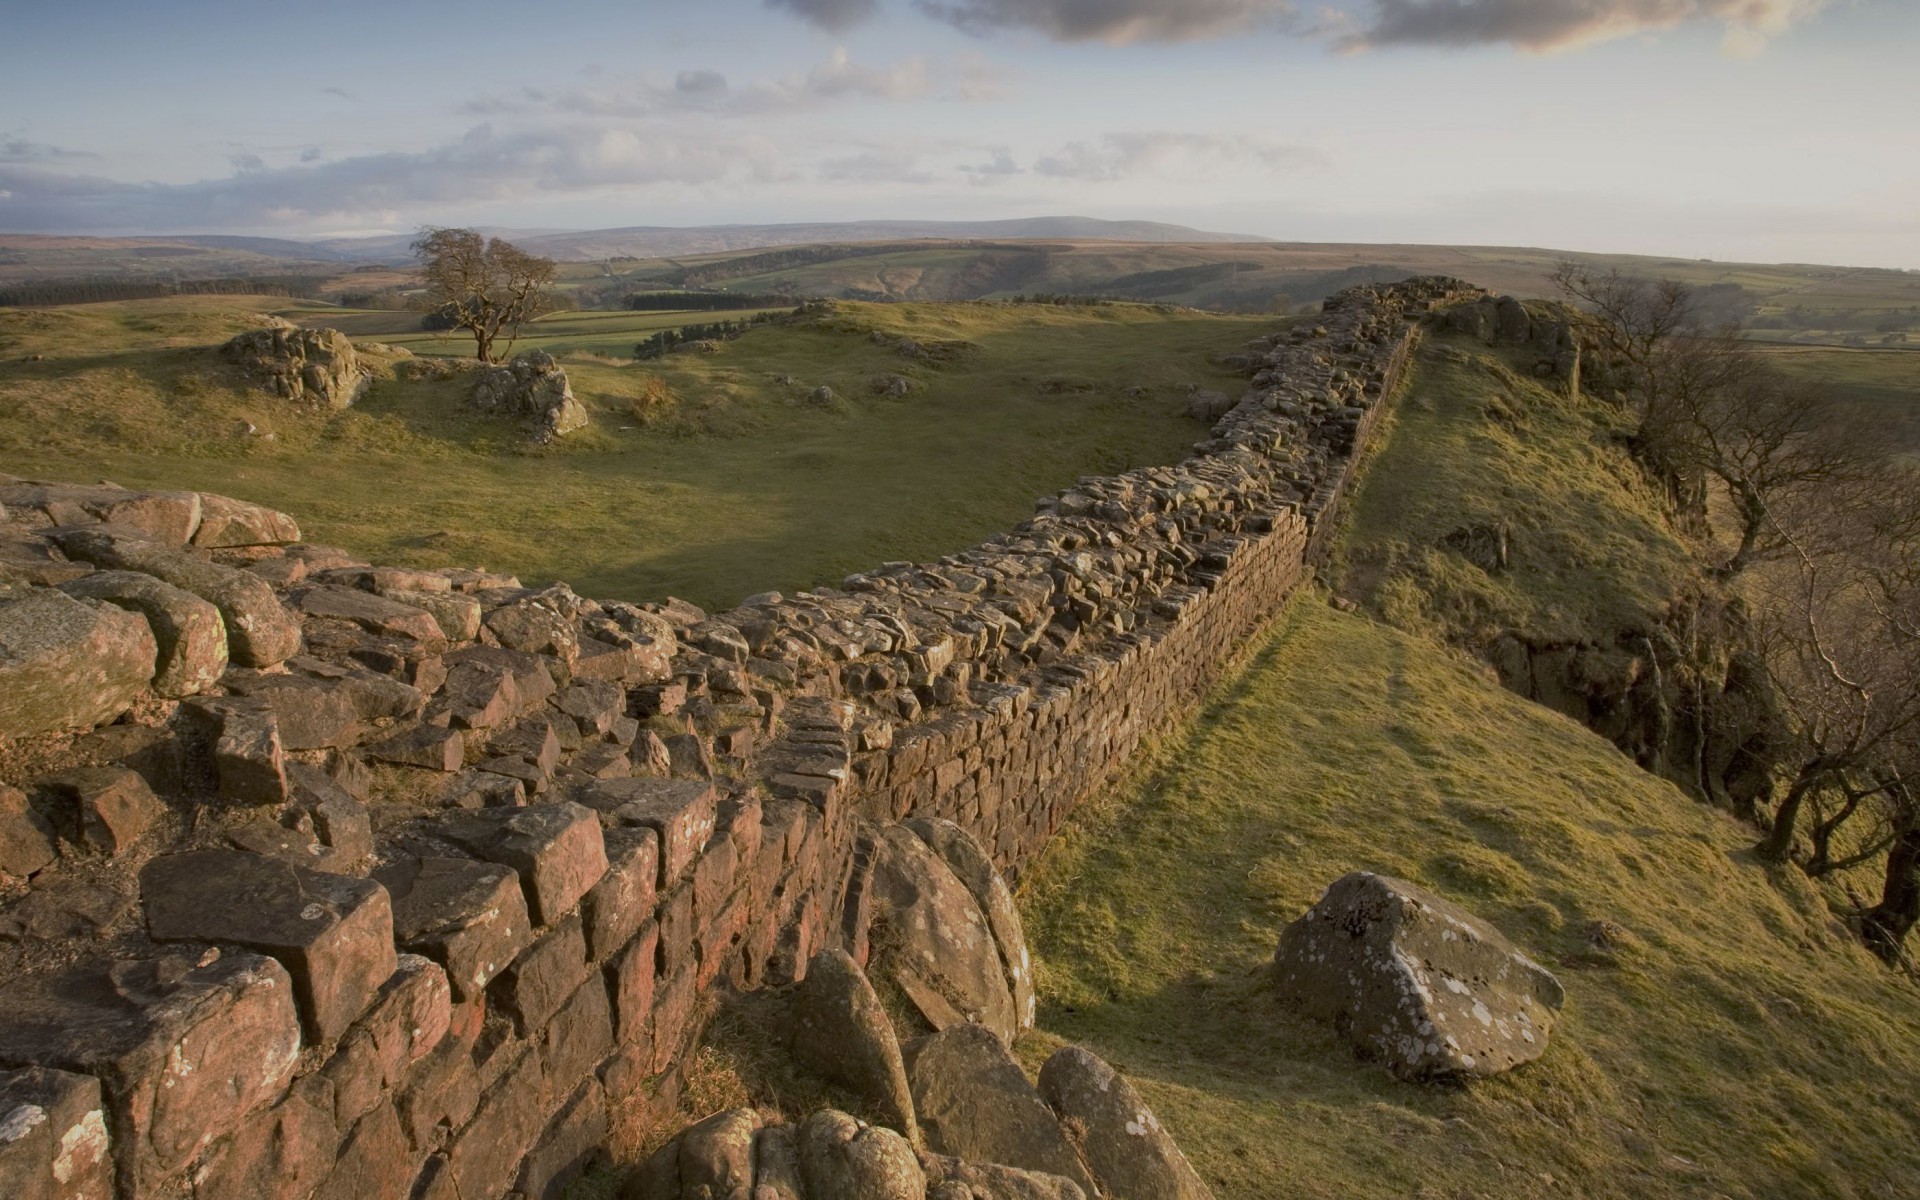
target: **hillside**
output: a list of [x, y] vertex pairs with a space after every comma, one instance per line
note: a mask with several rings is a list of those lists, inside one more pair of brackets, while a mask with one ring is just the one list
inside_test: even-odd
[[[1346, 583], [1372, 611], [1342, 616], [1312, 594], [1298, 599], [1184, 728], [1076, 819], [1023, 881], [1020, 903], [1038, 959], [1042, 1035], [1022, 1049], [1031, 1064], [1064, 1040], [1082, 1043], [1129, 1071], [1219, 1195], [1240, 1197], [1451, 1196], [1883, 1197], [1904, 1194], [1919, 1163], [1920, 1112], [1910, 1101], [1920, 994], [1861, 949], [1798, 871], [1765, 871], [1748, 854], [1753, 832], [1644, 773], [1600, 737], [1497, 686], [1489, 669], [1440, 644], [1486, 618], [1603, 624], [1655, 597], [1680, 574], [1677, 550], [1612, 443], [1610, 415], [1515, 382], [1496, 355], [1430, 342], [1357, 496], [1341, 553]], [[1267, 973], [1277, 933], [1342, 873], [1365, 869], [1402, 875], [1457, 900], [1507, 932], [1559, 975], [1570, 999], [1548, 1055], [1536, 1065], [1469, 1088], [1413, 1087], [1355, 1059], [1340, 1038], [1289, 1013], [1274, 1000]], [[1436, 543], [1498, 503], [1519, 529], [1516, 568], [1491, 578]]]

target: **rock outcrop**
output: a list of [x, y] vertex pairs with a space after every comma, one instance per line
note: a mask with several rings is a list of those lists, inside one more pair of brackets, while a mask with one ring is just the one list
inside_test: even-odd
[[1382, 1061], [1397, 1075], [1409, 1079], [1490, 1076], [1536, 1059], [1543, 1054], [1565, 998], [1558, 980], [1487, 923], [1415, 884], [1371, 873], [1353, 873], [1335, 882], [1313, 908], [1282, 932], [1274, 961], [1279, 992], [1299, 1010], [1340, 1030], [1362, 1055]]
[[586, 410], [573, 395], [565, 371], [548, 352], [535, 350], [518, 355], [506, 364], [485, 369], [474, 380], [471, 396], [472, 404], [481, 411], [531, 418], [534, 442], [543, 444], [586, 425], [589, 419]]
[[266, 328], [241, 333], [220, 347], [224, 358], [246, 369], [260, 384], [293, 401], [333, 409], [347, 408], [364, 395], [372, 377], [360, 362], [350, 339], [335, 329], [304, 329], [277, 319]]

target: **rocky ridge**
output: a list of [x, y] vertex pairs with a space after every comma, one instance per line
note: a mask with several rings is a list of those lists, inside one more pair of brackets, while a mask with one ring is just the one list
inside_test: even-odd
[[[934, 563], [890, 563], [803, 596], [762, 595], [723, 615], [682, 603], [601, 603], [482, 571], [390, 569], [300, 541], [291, 519], [223, 498], [0, 480], [0, 695], [34, 695], [0, 715], [0, 868], [0, 1093], [44, 1114], [72, 1112], [79, 1145], [104, 1127], [109, 1145], [84, 1185], [40, 1139], [0, 1146], [0, 1175], [22, 1195], [85, 1196], [110, 1172], [119, 1196], [446, 1196], [549, 1195], [596, 1148], [671, 1110], [704, 993], [800, 980], [818, 950], [840, 946], [914, 996], [912, 940], [874, 935], [876, 919], [938, 881], [958, 903], [932, 949], [943, 969], [914, 1002], [933, 1029], [978, 1022], [1000, 1032], [1031, 1020], [1031, 982], [1008, 956], [1003, 882], [1154, 723], [1175, 712], [1236, 635], [1278, 603], [1319, 551], [1358, 446], [1406, 354], [1410, 318], [1471, 289], [1435, 278], [1330, 299], [1319, 324], [1271, 340], [1248, 392], [1183, 463], [1079, 481], [1010, 533]], [[943, 818], [969, 834], [971, 855], [934, 832], [891, 833], [903, 817]], [[972, 970], [954, 979], [946, 949], [984, 932]], [[1114, 682], [1142, 669], [1160, 672], [1150, 693]]]

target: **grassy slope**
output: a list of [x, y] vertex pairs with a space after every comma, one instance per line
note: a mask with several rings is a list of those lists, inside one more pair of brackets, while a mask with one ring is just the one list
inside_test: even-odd
[[[1422, 636], [1328, 609], [1311, 595], [1294, 603], [1192, 722], [1081, 813], [1024, 880], [1020, 900], [1039, 963], [1042, 1032], [1021, 1048], [1033, 1064], [1060, 1040], [1086, 1043], [1133, 1075], [1221, 1197], [1902, 1196], [1920, 1166], [1920, 1115], [1911, 1084], [1920, 1065], [1920, 994], [1856, 947], [1797, 872], [1767, 873], [1746, 856], [1751, 833], [1642, 772], [1592, 733], [1497, 688], [1484, 669]], [[1568, 986], [1568, 1010], [1545, 1059], [1472, 1088], [1409, 1086], [1354, 1058], [1337, 1036], [1292, 1015], [1273, 999], [1265, 974], [1276, 936], [1334, 877], [1362, 868], [1421, 881], [1484, 915], [1546, 961]], [[1478, 381], [1442, 359], [1427, 358], [1408, 395], [1432, 397], [1434, 409], [1408, 403], [1359, 495], [1349, 542], [1372, 543], [1447, 523], [1444, 514], [1404, 511], [1462, 483], [1448, 472], [1481, 464], [1467, 495], [1506, 492], [1529, 519], [1616, 520], [1644, 512], [1639, 498], [1615, 483], [1603, 427], [1573, 410], [1536, 412], [1526, 438], [1465, 402]], [[1595, 611], [1591, 585], [1617, 545], [1578, 538], [1563, 574], [1545, 560], [1527, 574], [1539, 593], [1504, 598], [1542, 613]], [[1623, 948], [1598, 952], [1588, 937], [1595, 920], [1626, 929]], [[1666, 554], [1658, 531], [1638, 530], [1648, 554]], [[1425, 489], [1405, 482], [1414, 467], [1433, 472]]]
[[[1499, 355], [1467, 340], [1441, 336], [1422, 347], [1418, 374], [1391, 416], [1385, 446], [1353, 504], [1353, 528], [1336, 549], [1336, 568], [1346, 592], [1402, 627], [1448, 640], [1473, 643], [1502, 628], [1522, 628], [1544, 637], [1573, 639], [1635, 625], [1686, 586], [1695, 570], [1689, 550], [1669, 533], [1656, 499], [1618, 442], [1631, 428], [1626, 416], [1595, 403], [1574, 401], [1513, 368]], [[1510, 569], [1492, 576], [1439, 544], [1452, 530], [1504, 520], [1510, 525]]]
[[[1271, 318], [1163, 314], [1147, 308], [1063, 309], [977, 305], [845, 306], [834, 322], [758, 330], [710, 355], [680, 354], [647, 365], [576, 354], [562, 358], [596, 424], [551, 451], [526, 451], [518, 427], [467, 412], [460, 381], [401, 383], [386, 375], [357, 408], [337, 415], [308, 413], [241, 385], [207, 348], [253, 320], [249, 299], [229, 296], [0, 312], [0, 470], [73, 479], [111, 478], [128, 486], [190, 486], [248, 497], [298, 514], [308, 535], [388, 562], [486, 565], [535, 579], [566, 578], [585, 594], [643, 599], [669, 593], [719, 605], [760, 589], [808, 587], [891, 558], [939, 556], [999, 530], [1030, 513], [1032, 499], [1084, 475], [1179, 458], [1200, 430], [1181, 413], [1184, 383], [1240, 387], [1208, 359], [1272, 328]], [[940, 366], [911, 362], [870, 337], [877, 330], [922, 341], [963, 340], [975, 348]], [[632, 401], [656, 375], [679, 399], [643, 424], [631, 414]], [[895, 372], [914, 379], [915, 393], [898, 401], [873, 395], [872, 380]], [[824, 408], [804, 401], [821, 384], [842, 398]], [[241, 434], [249, 420], [274, 440]]]

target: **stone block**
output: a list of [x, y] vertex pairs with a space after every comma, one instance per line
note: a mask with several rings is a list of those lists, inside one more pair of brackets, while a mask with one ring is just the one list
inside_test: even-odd
[[145, 574], [123, 571], [98, 571], [60, 586], [70, 596], [109, 603], [144, 617], [157, 642], [157, 660], [152, 686], [161, 697], [178, 698], [202, 692], [218, 681], [228, 665], [228, 637], [223, 616], [213, 604], [182, 589]]
[[532, 942], [532, 929], [518, 875], [513, 869], [498, 864], [448, 858], [409, 859], [395, 861], [375, 873], [392, 897], [395, 936], [403, 947], [444, 966], [454, 997], [463, 1001], [481, 995], [488, 984]]
[[195, 715], [212, 743], [211, 753], [221, 799], [237, 805], [255, 806], [283, 803], [290, 793], [283, 745], [280, 738], [277, 718], [271, 709], [258, 701], [226, 698], [193, 700], [185, 710]]
[[448, 1172], [459, 1197], [498, 1196], [514, 1177], [515, 1168], [543, 1128], [545, 1113], [545, 1090], [538, 1053], [529, 1049], [483, 1096], [470, 1122], [452, 1141], [448, 1149]]
[[451, 1031], [451, 995], [446, 972], [437, 964], [414, 954], [399, 955], [397, 969], [361, 1020], [340, 1041], [322, 1073], [333, 1085], [336, 1120], [342, 1128], [361, 1118], [384, 1095], [400, 1085], [409, 1075], [415, 1063], [434, 1050]]
[[464, 761], [464, 740], [460, 731], [431, 725], [421, 725], [364, 747], [363, 753], [375, 760], [449, 773], [460, 771]]
[[479, 1102], [480, 1090], [479, 1077], [468, 1045], [450, 1038], [445, 1040], [418, 1063], [396, 1093], [398, 1111], [411, 1144], [417, 1151], [437, 1147], [469, 1120]]
[[26, 794], [18, 789], [0, 783], [0, 874], [23, 879], [51, 864], [55, 858], [54, 831], [42, 815], [29, 804]]
[[119, 1195], [149, 1195], [287, 1091], [300, 1050], [300, 1027], [289, 976], [275, 960], [247, 953], [230, 953], [199, 967], [189, 959], [87, 964], [60, 973], [19, 978], [0, 989], [0, 1059], [98, 1076], [105, 1093]]
[[517, 1182], [517, 1192], [528, 1200], [562, 1200], [569, 1185], [597, 1161], [604, 1158], [609, 1129], [606, 1100], [602, 1088], [590, 1081], [575, 1092], [523, 1161]]
[[651, 915], [658, 878], [658, 834], [648, 827], [607, 830], [603, 835], [609, 862], [608, 871], [583, 898], [582, 913], [590, 961], [602, 961], [624, 945]]
[[305, 870], [277, 860], [236, 851], [208, 849], [154, 858], [140, 874], [149, 934], [159, 941], [183, 940], [234, 943], [268, 953], [281, 960], [292, 977], [305, 1028], [313, 1041], [329, 1041], [341, 1035], [361, 1014], [396, 968], [391, 907], [385, 888], [365, 880]]
[[541, 936], [495, 981], [491, 993], [503, 1011], [512, 1017], [521, 1036], [529, 1036], [540, 1031], [588, 975], [584, 939], [578, 917], [568, 917]]
[[78, 600], [54, 589], [36, 588], [12, 598], [0, 597], [0, 737], [8, 738], [102, 724], [120, 716], [147, 688], [157, 669], [158, 645], [145, 617], [107, 603]]
[[404, 639], [431, 645], [446, 642], [438, 621], [424, 609], [353, 588], [319, 585], [297, 589], [290, 599], [305, 617], [348, 622], [374, 635]]
[[660, 840], [659, 886], [664, 888], [680, 878], [714, 833], [718, 814], [718, 797], [711, 784], [702, 781], [637, 778], [601, 781], [575, 790], [581, 804], [612, 814], [624, 825], [653, 829]]
[[607, 857], [601, 827], [593, 812], [577, 804], [566, 802], [514, 810], [492, 810], [447, 816], [434, 829], [481, 859], [512, 867], [518, 872], [534, 923], [550, 926], [571, 910], [607, 870]]
[[287, 514], [258, 505], [215, 494], [199, 493], [200, 520], [191, 540], [193, 545], [205, 548], [228, 548], [290, 544], [300, 542], [300, 531], [296, 521]]
[[0, 1194], [15, 1200], [113, 1200], [113, 1168], [100, 1083], [90, 1076], [39, 1068], [0, 1071]]
[[613, 1024], [607, 988], [599, 972], [589, 972], [574, 992], [553, 1015], [539, 1035], [543, 1065], [552, 1089], [559, 1092], [583, 1080], [591, 1080], [595, 1069], [613, 1048]]
[[628, 944], [611, 958], [607, 967], [607, 981], [611, 994], [618, 1035], [621, 1042], [630, 1043], [638, 1039], [651, 1013], [657, 966], [658, 927], [649, 921]]
[[313, 1193], [312, 1200], [407, 1200], [416, 1173], [412, 1166], [413, 1154], [392, 1104], [382, 1102], [346, 1132], [327, 1180]]
[[123, 853], [164, 814], [164, 808], [142, 776], [126, 767], [85, 767], [66, 771], [36, 779], [35, 790], [44, 796], [64, 835], [86, 848], [108, 855]]
[[243, 1124], [228, 1142], [216, 1149], [192, 1170], [194, 1200], [305, 1200], [333, 1171], [340, 1139], [326, 1082], [311, 1075], [297, 1082], [281, 1102]]
[[404, 589], [389, 589], [382, 592], [385, 597], [396, 602], [421, 609], [432, 616], [442, 637], [451, 642], [469, 642], [478, 636], [481, 619], [481, 604], [472, 596], [445, 591], [420, 591]]

